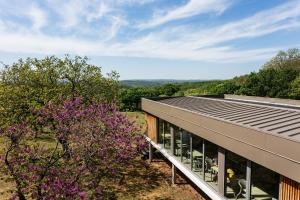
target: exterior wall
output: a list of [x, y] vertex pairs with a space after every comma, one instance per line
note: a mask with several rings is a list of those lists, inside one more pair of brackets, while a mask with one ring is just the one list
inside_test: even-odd
[[298, 183], [290, 179], [283, 176], [281, 176], [280, 179], [280, 200], [299, 200], [300, 198], [300, 183]]
[[150, 139], [156, 143], [158, 142], [157, 133], [157, 118], [147, 113], [145, 113], [145, 120], [147, 124], [147, 135]]
[[300, 153], [295, 149], [299, 149], [299, 142], [289, 140], [273, 135], [263, 133], [253, 129], [243, 127], [222, 121], [196, 113], [150, 100], [146, 99], [142, 99], [142, 109], [151, 114], [159, 117], [173, 124], [197, 135], [222, 147], [259, 164], [274, 171], [298, 182], [300, 182]]

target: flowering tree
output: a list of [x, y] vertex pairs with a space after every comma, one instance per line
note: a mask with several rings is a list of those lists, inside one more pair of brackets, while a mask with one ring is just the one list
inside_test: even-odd
[[[32, 130], [30, 122], [23, 124], [17, 124], [5, 130], [2, 135], [6, 137], [6, 146], [4, 154], [1, 158], [4, 171], [10, 174], [15, 182], [16, 188], [15, 198], [24, 199], [28, 197], [36, 199], [82, 199], [99, 198], [104, 196], [105, 192], [101, 185], [104, 178], [112, 178], [119, 174], [126, 165], [137, 156], [138, 152], [146, 146], [142, 136], [139, 133], [139, 129], [121, 113], [119, 112], [114, 104], [92, 104], [86, 105], [82, 103], [81, 98], [72, 98], [64, 101], [60, 104], [50, 102], [40, 110], [34, 111], [38, 122], [44, 131]], [[53, 137], [53, 142], [47, 145], [39, 140], [36, 136], [42, 137], [45, 132]]]

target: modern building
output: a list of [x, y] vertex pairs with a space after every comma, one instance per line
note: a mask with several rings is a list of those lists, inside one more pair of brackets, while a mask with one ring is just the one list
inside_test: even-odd
[[151, 160], [154, 148], [163, 154], [172, 164], [172, 181], [175, 182], [176, 169], [180, 171], [212, 199], [248, 199], [271, 200], [275, 199], [286, 200], [300, 200], [300, 102], [267, 98], [230, 96], [223, 98], [195, 97], [176, 97], [168, 98], [142, 98], [142, 108], [145, 113], [147, 125], [147, 138], [150, 145], [149, 156]]

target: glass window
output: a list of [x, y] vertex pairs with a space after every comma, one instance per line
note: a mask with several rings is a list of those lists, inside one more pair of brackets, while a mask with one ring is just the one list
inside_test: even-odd
[[244, 158], [240, 156], [229, 151], [227, 151], [226, 154], [225, 169], [226, 179], [225, 184], [226, 182], [225, 192], [225, 196], [229, 199], [245, 199], [246, 197], [246, 176], [247, 160]]
[[251, 189], [251, 199], [260, 199], [273, 200], [278, 199], [279, 191], [279, 174], [264, 167], [255, 163], [252, 163], [251, 172], [251, 178], [252, 182]]
[[168, 150], [172, 149], [171, 148], [171, 138], [170, 127], [170, 123], [169, 123], [165, 121], [164, 124], [164, 148]]
[[161, 119], [160, 118], [158, 123], [159, 123], [158, 141], [159, 144], [163, 144], [163, 137], [164, 125], [164, 121]]
[[218, 178], [218, 146], [210, 142], [206, 141], [205, 142], [205, 181], [210, 185], [216, 190], [219, 188], [217, 188]]
[[191, 162], [190, 155], [190, 147], [191, 149], [190, 142], [190, 133], [184, 130], [183, 129], [182, 136], [182, 162], [190, 167]]
[[181, 131], [178, 127], [174, 127], [174, 154], [180, 161], [181, 157]]
[[203, 155], [203, 139], [198, 136], [194, 135], [192, 135], [192, 171], [193, 171], [199, 175], [202, 175], [199, 177], [203, 178], [203, 171], [202, 167]]

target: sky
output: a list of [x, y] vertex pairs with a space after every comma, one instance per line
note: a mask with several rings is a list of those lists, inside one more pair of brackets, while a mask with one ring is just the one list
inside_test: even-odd
[[199, 79], [203, 80], [214, 79], [225, 79], [259, 70], [262, 64], [274, 56], [280, 50], [300, 47], [300, 0], [42, 0], [0, 0], [0, 62], [7, 64], [15, 63], [19, 58], [34, 57], [42, 58], [51, 55], [62, 57], [66, 54], [88, 56], [91, 63], [102, 67], [103, 74], [115, 70], [120, 73], [120, 79]]

